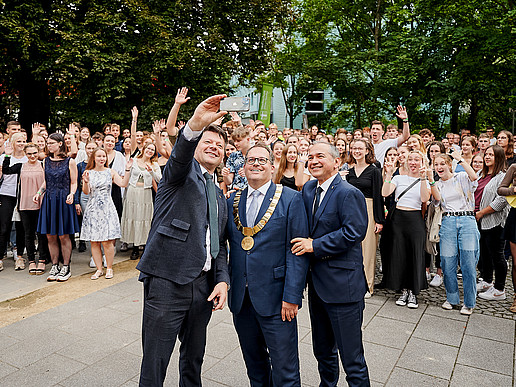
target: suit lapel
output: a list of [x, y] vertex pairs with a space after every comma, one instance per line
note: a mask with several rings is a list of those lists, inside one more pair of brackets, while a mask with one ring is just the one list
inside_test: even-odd
[[248, 188], [245, 188], [241, 193], [238, 211], [239, 213], [240, 220], [243, 226], [247, 227], [246, 206], [248, 190]]
[[[330, 200], [332, 195], [335, 191], [335, 187], [342, 182], [342, 179], [338, 179], [334, 176], [331, 184], [325, 194], [323, 199], [318, 208], [313, 218], [313, 223], [311, 227], [312, 232], [313, 231], [318, 222], [318, 221], [324, 210], [327, 204]], [[313, 198], [315, 199], [315, 190], [314, 188]]]

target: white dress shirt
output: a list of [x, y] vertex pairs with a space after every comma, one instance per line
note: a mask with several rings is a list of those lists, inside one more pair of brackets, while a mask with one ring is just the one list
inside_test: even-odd
[[252, 187], [248, 185], [248, 189], [246, 205], [246, 214], [248, 213], [251, 200], [252, 194], [255, 190], [260, 192], [260, 194], [257, 198], [258, 202], [257, 209], [261, 208], [262, 203], [269, 188], [271, 184], [271, 181], [269, 181], [263, 185], [256, 190], [252, 188]]

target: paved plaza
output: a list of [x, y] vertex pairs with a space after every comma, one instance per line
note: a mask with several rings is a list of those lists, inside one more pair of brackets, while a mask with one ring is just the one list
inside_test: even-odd
[[[14, 272], [7, 261], [5, 270], [0, 273], [0, 284], [4, 293], [17, 294], [21, 298], [0, 303], [0, 317], [29, 297], [37, 299], [24, 310], [27, 317], [8, 324], [0, 318], [0, 386], [137, 386], [142, 352], [140, 338], [142, 307], [142, 285], [137, 280], [137, 273], [133, 268], [117, 276], [117, 268], [129, 263], [126, 253], [117, 255], [118, 265], [115, 269], [115, 283], [102, 278], [97, 281], [89, 281], [88, 256], [74, 253], [74, 277], [66, 284], [48, 284], [40, 277], [30, 276], [26, 272]], [[413, 310], [395, 305], [393, 295], [386, 291], [378, 291], [366, 304], [363, 333], [366, 357], [373, 386], [516, 386], [514, 379], [515, 357], [515, 323], [512, 314], [501, 313], [499, 317], [495, 316], [497, 309], [489, 310], [490, 306], [479, 306], [471, 317], [461, 316], [458, 310], [446, 311], [438, 306], [444, 299], [444, 287], [427, 290], [422, 294], [419, 309]], [[203, 374], [203, 386], [249, 386], [245, 369], [229, 309], [214, 313], [210, 323]], [[299, 353], [303, 386], [318, 386], [317, 363], [312, 353], [310, 323], [306, 304], [299, 313]], [[71, 297], [58, 305], [46, 310], [37, 302], [40, 292], [61, 289]], [[178, 386], [178, 353], [176, 345], [165, 385]], [[72, 287], [77, 284], [100, 289], [73, 296]], [[338, 386], [346, 386], [344, 372]], [[6, 289], [7, 283], [19, 288]], [[29, 288], [38, 290], [28, 294]]]

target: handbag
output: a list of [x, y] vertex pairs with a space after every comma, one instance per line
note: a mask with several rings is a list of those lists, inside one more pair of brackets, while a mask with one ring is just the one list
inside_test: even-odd
[[397, 198], [389, 209], [387, 214], [386, 219], [387, 222], [391, 222], [394, 215], [395, 209], [396, 211], [396, 206], [399, 200], [415, 185], [422, 180], [418, 178], [405, 189]]

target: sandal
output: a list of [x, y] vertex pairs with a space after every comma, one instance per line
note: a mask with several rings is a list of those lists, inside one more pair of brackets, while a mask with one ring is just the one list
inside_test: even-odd
[[90, 277], [92, 281], [93, 280], [97, 280], [98, 279], [104, 274], [102, 270], [98, 270]]
[[29, 264], [29, 269], [28, 271], [30, 275], [35, 275], [37, 272], [37, 267], [35, 261], [31, 261]]
[[112, 279], [114, 275], [113, 270], [114, 269], [107, 269], [106, 272], [105, 278], [108, 279]]
[[38, 262], [35, 274], [37, 275], [41, 275], [45, 272], [46, 266], [45, 261], [38, 261]]
[[516, 313], [516, 298], [515, 298], [512, 305], [509, 310], [514, 313]]

